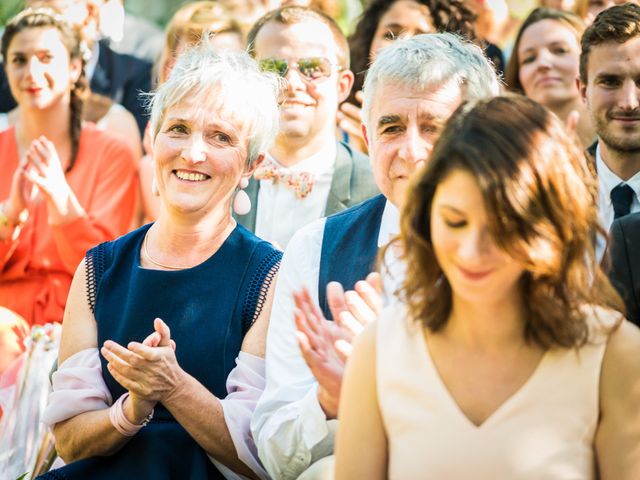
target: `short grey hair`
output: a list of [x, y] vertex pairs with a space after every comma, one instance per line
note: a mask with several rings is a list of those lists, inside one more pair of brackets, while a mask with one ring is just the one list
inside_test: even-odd
[[498, 95], [500, 91], [500, 82], [492, 64], [487, 58], [480, 47], [452, 33], [434, 33], [417, 35], [407, 39], [397, 41], [377, 53], [375, 60], [367, 72], [363, 88], [364, 97], [362, 115], [364, 124], [368, 129], [372, 104], [380, 85], [393, 82], [417, 90], [434, 89], [454, 81], [460, 86], [464, 100], [477, 100]]
[[208, 107], [215, 105], [245, 123], [249, 128], [249, 147], [247, 165], [252, 166], [259, 154], [266, 152], [271, 145], [278, 131], [279, 125], [279, 100], [283, 84], [281, 78], [274, 74], [261, 71], [256, 62], [247, 53], [221, 52], [214, 50], [207, 38], [203, 38], [200, 43], [181, 54], [174, 66], [168, 79], [153, 93], [148, 95], [148, 104], [150, 112], [150, 126], [152, 138], [155, 139], [163, 122], [166, 111], [186, 100]]

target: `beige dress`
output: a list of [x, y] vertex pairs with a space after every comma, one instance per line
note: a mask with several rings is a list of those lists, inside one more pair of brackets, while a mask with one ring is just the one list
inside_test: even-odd
[[[558, 349], [547, 351], [535, 371], [523, 386], [505, 402], [480, 426], [474, 425], [458, 407], [442, 381], [433, 363], [421, 330], [415, 323], [408, 321], [404, 307], [394, 307], [383, 312], [377, 326], [377, 360], [376, 371], [379, 404], [388, 441], [389, 455], [388, 477], [392, 479], [481, 480], [578, 480], [595, 478], [594, 438], [598, 420], [599, 377], [607, 336], [593, 334], [594, 341], [579, 350]], [[601, 310], [597, 320], [610, 325], [615, 314]]]

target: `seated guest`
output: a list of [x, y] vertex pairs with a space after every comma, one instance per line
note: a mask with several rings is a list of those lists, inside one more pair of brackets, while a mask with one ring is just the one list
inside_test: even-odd
[[466, 104], [456, 111], [435, 146], [428, 167], [411, 186], [401, 217], [400, 247], [408, 270], [400, 292], [400, 303], [386, 309], [357, 339], [346, 370], [339, 411], [340, 424], [336, 444], [336, 478], [479, 479], [507, 478], [511, 480], [564, 478], [632, 480], [640, 473], [640, 331], [619, 314], [620, 299], [598, 266], [592, 232], [601, 230], [594, 202], [598, 191], [581, 151], [564, 131], [564, 125], [545, 108], [525, 97], [512, 96]]
[[479, 47], [462, 41], [453, 34], [428, 34], [397, 41], [379, 53], [369, 71], [364, 86], [364, 130], [371, 155], [376, 182], [383, 193], [346, 211], [313, 223], [294, 236], [284, 255], [282, 273], [279, 277], [267, 341], [267, 378], [265, 390], [252, 419], [252, 429], [263, 465], [274, 478], [295, 478], [318, 461], [332, 454], [343, 363], [339, 361], [334, 370], [327, 372], [328, 365], [311, 363], [304, 347], [302, 353], [296, 341], [293, 293], [304, 286], [308, 287], [314, 306], [319, 305], [327, 318], [331, 318], [326, 288], [329, 281], [338, 281], [350, 290], [373, 269], [378, 249], [399, 231], [398, 209], [404, 201], [407, 187], [412, 176], [429, 161], [430, 153], [444, 123], [463, 100], [487, 97], [498, 93], [499, 87], [495, 72]]
[[[609, 230], [614, 220], [631, 213], [640, 212], [640, 120], [640, 91], [637, 87], [637, 81], [640, 76], [640, 6], [631, 2], [602, 11], [581, 37], [580, 72], [580, 90], [598, 136], [597, 143], [588, 149], [599, 183], [598, 205], [601, 221], [605, 229]], [[597, 237], [597, 252], [600, 259], [605, 250], [605, 237]]]
[[[166, 81], [180, 53], [199, 42], [205, 32], [209, 42], [214, 48], [223, 51], [243, 51], [243, 43], [239, 27], [226, 10], [217, 2], [205, 0], [187, 3], [178, 9], [167, 26], [164, 38], [164, 46], [160, 57], [156, 65], [155, 81], [159, 85]], [[147, 154], [140, 160], [139, 174], [142, 196], [142, 205], [143, 211], [142, 222], [147, 223], [157, 219], [160, 207], [160, 200], [153, 192], [152, 185], [153, 171], [154, 167], [151, 154]], [[148, 130], [145, 135], [145, 143], [148, 136]]]
[[635, 213], [620, 218], [614, 221], [611, 228], [611, 242], [609, 251], [611, 268], [609, 275], [611, 282], [618, 290], [624, 300], [627, 318], [640, 327], [640, 213]]
[[362, 135], [361, 120], [362, 89], [366, 73], [379, 50], [399, 39], [421, 34], [440, 32], [449, 32], [458, 34], [470, 40], [475, 38], [474, 27], [475, 16], [469, 5], [463, 0], [374, 0], [366, 3], [366, 7], [360, 16], [349, 39], [351, 66], [355, 76], [353, 87], [347, 101], [342, 104], [338, 113], [338, 125], [348, 136], [349, 144], [360, 151], [367, 152]]
[[[27, 0], [26, 5], [33, 8], [46, 7], [60, 12], [74, 27], [80, 31], [85, 42], [83, 46], [83, 55], [88, 55], [86, 74], [90, 85], [91, 91], [111, 98], [115, 103], [120, 104], [134, 115], [141, 137], [148, 119], [143, 101], [140, 96], [140, 92], [148, 92], [151, 87], [151, 63], [131, 56], [117, 53], [110, 48], [106, 40], [98, 40], [99, 8], [100, 1], [96, 0]], [[4, 72], [0, 69], [0, 112], [7, 112], [13, 109], [17, 101], [5, 87], [2, 77]]]
[[274, 280], [281, 253], [240, 226], [231, 218], [231, 205], [238, 207], [247, 196], [237, 190], [261, 161], [277, 129], [279, 78], [262, 72], [247, 54], [218, 54], [206, 43], [180, 56], [171, 75], [152, 98], [151, 132], [156, 184], [162, 204], [158, 220], [116, 240], [91, 249], [76, 272], [69, 297], [57, 369], [45, 421], [53, 426], [57, 451], [68, 465], [43, 478], [85, 479], [144, 478], [240, 478], [232, 472], [251, 477], [266, 477], [254, 453], [248, 425], [255, 401], [262, 390], [264, 346]]
[[11, 89], [18, 102], [15, 125], [0, 133], [0, 227], [0, 305], [16, 312], [30, 325], [61, 321], [74, 270], [88, 249], [104, 241], [113, 239], [127, 231], [133, 220], [137, 195], [136, 164], [129, 149], [118, 139], [81, 121], [83, 92], [86, 86], [79, 39], [64, 19], [49, 9], [24, 10], [8, 22], [2, 38], [1, 51]]
[[[576, 122], [576, 133], [584, 148], [591, 146], [596, 138], [589, 113], [583, 101], [576, 82], [579, 72], [580, 38], [585, 28], [579, 17], [569, 12], [546, 8], [537, 8], [526, 18], [517, 35], [512, 55], [507, 66], [505, 80], [509, 90], [523, 94], [545, 106], [558, 116], [565, 124]], [[568, 117], [578, 114], [577, 120]]]
[[277, 73], [287, 80], [281, 111], [279, 132], [263, 166], [258, 169], [247, 190], [254, 207], [245, 215], [237, 216], [238, 221], [257, 235], [284, 248], [296, 231], [314, 220], [346, 209], [378, 193], [371, 172], [371, 167], [367, 157], [336, 139], [336, 116], [339, 103], [346, 99], [353, 82], [353, 74], [349, 69], [349, 48], [343, 33], [332, 19], [317, 11], [307, 8], [292, 6], [272, 11], [260, 19], [251, 30], [247, 42], [249, 51], [258, 61], [263, 69]]

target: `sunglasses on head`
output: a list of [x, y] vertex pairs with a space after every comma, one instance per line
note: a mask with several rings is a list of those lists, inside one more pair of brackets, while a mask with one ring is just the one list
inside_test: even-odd
[[[259, 61], [259, 65], [262, 71], [274, 73], [282, 77], [285, 77], [290, 68], [295, 68], [306, 80], [316, 80], [328, 77], [331, 75], [333, 64], [327, 59], [323, 57], [309, 57], [305, 58], [301, 58], [294, 62], [287, 59], [268, 58]], [[342, 68], [338, 66], [339, 70]]]

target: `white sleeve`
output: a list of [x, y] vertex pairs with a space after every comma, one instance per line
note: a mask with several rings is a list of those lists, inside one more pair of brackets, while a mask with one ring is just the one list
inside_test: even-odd
[[[223, 409], [225, 421], [237, 453], [238, 458], [246, 465], [261, 479], [267, 479], [268, 475], [260, 463], [250, 429], [250, 420], [256, 404], [264, 388], [264, 359], [245, 352], [240, 351], [236, 361], [236, 366], [230, 373], [227, 379], [227, 396], [219, 401]], [[247, 479], [247, 477], [236, 473], [212, 457], [209, 457], [226, 479], [231, 480]]]
[[98, 348], [92, 347], [77, 352], [65, 360], [52, 375], [52, 381], [53, 391], [49, 394], [48, 403], [41, 420], [51, 427], [55, 424], [85, 412], [107, 408], [113, 403], [111, 394], [103, 378]]
[[266, 387], [252, 418], [251, 428], [263, 466], [273, 478], [283, 479], [296, 478], [313, 462], [332, 453], [337, 420], [328, 421], [317, 399], [317, 382], [303, 359], [296, 340], [293, 313], [294, 305], [292, 293], [306, 285], [313, 300], [318, 303], [318, 280], [322, 239], [324, 231], [324, 219], [319, 219], [296, 233], [285, 250], [278, 276], [267, 338], [266, 357]]

